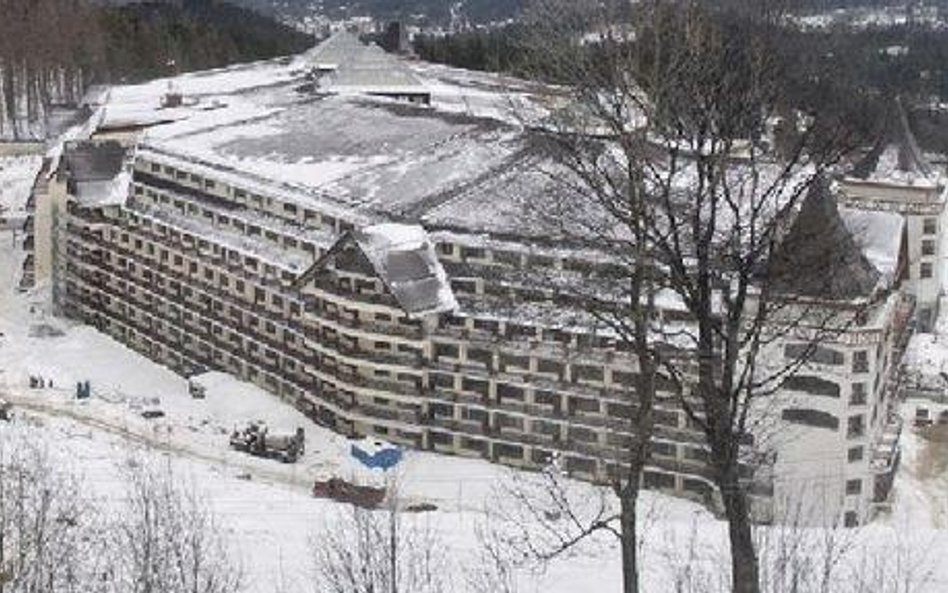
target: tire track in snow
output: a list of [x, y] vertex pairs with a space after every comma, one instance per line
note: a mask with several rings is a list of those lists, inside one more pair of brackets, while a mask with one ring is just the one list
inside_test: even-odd
[[153, 450], [191, 459], [220, 468], [239, 470], [248, 474], [255, 480], [270, 484], [286, 486], [296, 489], [310, 490], [315, 476], [303, 476], [294, 471], [286, 472], [261, 467], [249, 461], [256, 458], [249, 457], [245, 460], [235, 455], [228, 459], [230, 451], [220, 452], [216, 455], [194, 446], [179, 442], [174, 442], [167, 436], [135, 430], [126, 425], [86, 413], [82, 413], [75, 407], [29, 397], [20, 396], [4, 391], [1, 396], [14, 406], [14, 413], [19, 408], [44, 415], [69, 419], [87, 427], [107, 433], [133, 443]]

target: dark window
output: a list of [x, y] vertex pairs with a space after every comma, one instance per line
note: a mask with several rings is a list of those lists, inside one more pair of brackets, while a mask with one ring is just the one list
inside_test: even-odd
[[496, 421], [498, 428], [514, 428], [522, 431], [524, 427], [524, 421], [522, 417], [510, 416], [502, 414], [496, 414]]
[[859, 524], [858, 516], [856, 512], [852, 511], [847, 511], [844, 516], [844, 527], [857, 527]]
[[435, 343], [435, 350], [434, 354], [436, 359], [443, 357], [457, 359], [459, 356], [459, 347], [453, 344]]
[[563, 365], [555, 361], [540, 359], [538, 366], [538, 372], [544, 373], [548, 373], [560, 375], [563, 370]]
[[853, 383], [851, 386], [851, 390], [850, 405], [862, 405], [866, 403], [866, 387], [865, 383]]
[[937, 230], [937, 218], [925, 218], [923, 221], [923, 234], [930, 235], [936, 234]]
[[465, 391], [477, 393], [483, 396], [488, 395], [488, 382], [480, 380], [467, 378], [466, 377], [462, 379], [462, 390]]
[[570, 408], [572, 411], [576, 411], [588, 413], [600, 413], [600, 405], [597, 399], [574, 397], [570, 399]]
[[830, 365], [844, 365], [844, 357], [843, 353], [826, 347], [807, 344], [787, 344], [784, 349], [785, 357], [789, 359], [798, 360], [805, 359], [816, 363]]
[[491, 351], [472, 347], [469, 347], [467, 353], [467, 357], [469, 361], [476, 362], [490, 368], [492, 367], [493, 355]]
[[846, 480], [846, 495], [859, 495], [862, 491], [862, 481], [858, 479], [851, 480]]
[[580, 442], [593, 443], [597, 442], [597, 434], [595, 430], [583, 427], [574, 426], [569, 428], [568, 433], [570, 439]]
[[488, 414], [485, 410], [477, 408], [464, 408], [461, 413], [462, 419], [471, 421], [480, 422], [485, 422], [488, 418]]
[[504, 443], [496, 443], [494, 446], [494, 455], [498, 457], [521, 459], [523, 458], [523, 449], [521, 446]]
[[935, 241], [932, 239], [923, 239], [921, 245], [921, 249], [922, 255], [926, 256], [935, 255]]
[[815, 376], [807, 375], [795, 375], [787, 379], [784, 384], [785, 389], [796, 391], [800, 391], [814, 395], [839, 398], [840, 394], [840, 389], [838, 384]]
[[864, 454], [864, 449], [861, 445], [856, 447], [853, 447], [848, 450], [848, 461], [853, 462], [862, 461]]
[[479, 330], [495, 333], [499, 332], [499, 323], [495, 320], [474, 319], [473, 324], [474, 329]]
[[513, 266], [520, 266], [520, 254], [515, 252], [499, 251], [493, 251], [493, 261]]
[[634, 387], [637, 375], [634, 373], [615, 370], [612, 372], [613, 382], [626, 387]]
[[540, 420], [531, 420], [531, 428], [534, 433], [549, 435], [560, 435], [560, 426], [556, 423]]
[[710, 485], [702, 481], [687, 478], [683, 480], [683, 488], [685, 491], [700, 495], [702, 498], [707, 499], [712, 495], [712, 489]]
[[541, 405], [553, 405], [560, 400], [560, 396], [552, 392], [543, 390], [539, 390], [535, 392], [535, 403]]
[[477, 451], [482, 453], [486, 452], [487, 448], [487, 444], [485, 441], [468, 437], [462, 437], [461, 439], [460, 446], [465, 449], [472, 451]]
[[858, 415], [850, 417], [849, 416], [847, 428], [847, 438], [858, 438], [863, 436], [865, 428], [863, 415]]
[[800, 409], [792, 408], [783, 410], [782, 415], [782, 419], [788, 422], [809, 426], [828, 429], [836, 431], [839, 427], [839, 420], [831, 414], [822, 411], [810, 409]]
[[633, 409], [631, 405], [625, 404], [607, 403], [606, 407], [607, 415], [611, 418], [618, 418], [631, 419]]
[[503, 371], [510, 367], [516, 368], [524, 370], [529, 370], [529, 356], [519, 356], [507, 354], [501, 354], [500, 359], [500, 364]]
[[592, 382], [602, 382], [604, 378], [604, 375], [602, 367], [587, 365], [575, 365], [572, 370], [573, 370], [574, 379]]
[[868, 371], [868, 351], [857, 351], [853, 353], [852, 370], [855, 373], [863, 373]]
[[476, 282], [474, 280], [452, 279], [451, 284], [452, 289], [459, 293], [477, 294]]
[[450, 389], [454, 389], [454, 379], [453, 375], [438, 373], [431, 373], [429, 377], [430, 382], [434, 387]]
[[466, 247], [461, 247], [461, 253], [462, 257], [466, 259], [468, 258], [483, 259], [485, 256], [485, 252], [482, 248]]
[[684, 450], [685, 458], [690, 460], [701, 461], [705, 462], [708, 461], [709, 455], [708, 450], [691, 447], [685, 447]]
[[566, 467], [569, 472], [576, 472], [590, 474], [594, 474], [596, 467], [596, 463], [593, 459], [573, 457], [568, 457], [566, 461]]
[[502, 383], [497, 385], [497, 394], [500, 399], [511, 399], [521, 401], [524, 399], [524, 390], [520, 387]]
[[644, 484], [646, 488], [657, 489], [674, 489], [675, 485], [675, 479], [673, 475], [664, 473], [646, 471], [644, 474]]
[[676, 428], [678, 427], [678, 414], [672, 411], [656, 409], [654, 412], [654, 420], [656, 424], [669, 427]]
[[933, 274], [933, 267], [932, 263], [928, 262], [924, 262], [920, 264], [920, 278], [925, 279], [932, 278]]

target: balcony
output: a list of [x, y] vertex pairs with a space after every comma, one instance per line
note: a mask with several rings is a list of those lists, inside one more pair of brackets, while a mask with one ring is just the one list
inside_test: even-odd
[[902, 428], [902, 419], [898, 416], [893, 414], [888, 418], [878, 441], [873, 448], [870, 463], [870, 469], [875, 474], [889, 474], [893, 472], [899, 458], [899, 440]]

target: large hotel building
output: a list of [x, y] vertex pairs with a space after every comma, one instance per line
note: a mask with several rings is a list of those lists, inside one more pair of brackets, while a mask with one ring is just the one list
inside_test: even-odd
[[[538, 469], [557, 457], [564, 470], [581, 479], [603, 479], [629, 436], [625, 431], [634, 401], [635, 358], [607, 328], [599, 326], [556, 287], [568, 280], [607, 285], [615, 270], [608, 255], [587, 246], [552, 244], [530, 216], [551, 186], [532, 164], [527, 131], [475, 112], [488, 91], [472, 89], [470, 113], [449, 113], [415, 103], [438, 103], [437, 89], [455, 82], [449, 70], [429, 72], [441, 86], [421, 81], [419, 72], [339, 36], [312, 56], [305, 97], [291, 65], [281, 62], [179, 79], [182, 106], [132, 109], [113, 96], [86, 140], [70, 142], [42, 173], [51, 183], [37, 183], [30, 275], [51, 285], [56, 307], [186, 376], [217, 368], [259, 385], [326, 426], [346, 435], [373, 435], [407, 446]], [[938, 299], [915, 281], [928, 279], [925, 263], [910, 261], [911, 253], [939, 253], [944, 196], [936, 175], [921, 167], [916, 146], [893, 134], [860, 176], [810, 194], [801, 213], [809, 230], [820, 226], [827, 250], [849, 250], [857, 260], [834, 272], [841, 284], [832, 294], [810, 291], [801, 277], [799, 295], [844, 310], [860, 310], [859, 320], [833, 343], [823, 345], [780, 394], [778, 416], [785, 426], [767, 469], [748, 473], [760, 520], [779, 520], [802, 486], [820, 491], [819, 520], [861, 524], [885, 506], [898, 453], [898, 423], [894, 420], [896, 370], [916, 303], [931, 314]], [[660, 386], [653, 451], [644, 485], [700, 500], [713, 509], [719, 507], [702, 433], [689, 423], [670, 384]], [[900, 176], [886, 184], [871, 177], [889, 159], [885, 151], [894, 149]], [[919, 222], [896, 207], [909, 199], [924, 202]], [[683, 320], [674, 299], [668, 299], [660, 317], [670, 322]], [[239, 77], [264, 81], [221, 91]], [[798, 345], [788, 339], [777, 355], [793, 356]], [[853, 304], [872, 298], [877, 302], [868, 312]], [[342, 77], [347, 63], [363, 71]], [[126, 93], [133, 99], [148, 89], [134, 87]]]

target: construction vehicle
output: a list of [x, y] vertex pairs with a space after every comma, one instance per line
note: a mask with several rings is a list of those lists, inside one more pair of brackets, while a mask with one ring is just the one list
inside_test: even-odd
[[188, 385], [189, 393], [193, 399], [205, 399], [206, 395], [206, 387], [203, 385], [193, 380], [188, 380]]
[[235, 429], [230, 438], [230, 444], [235, 450], [246, 452], [255, 456], [277, 459], [285, 463], [293, 463], [304, 453], [305, 445], [304, 428], [297, 428], [296, 432], [291, 434], [278, 434], [270, 433], [268, 428], [265, 424], [258, 422], [251, 422], [242, 430]]
[[340, 502], [352, 504], [358, 507], [368, 509], [376, 509], [382, 504], [386, 495], [386, 488], [357, 485], [337, 477], [326, 480], [316, 480], [313, 487], [313, 495], [318, 498], [328, 498]]

